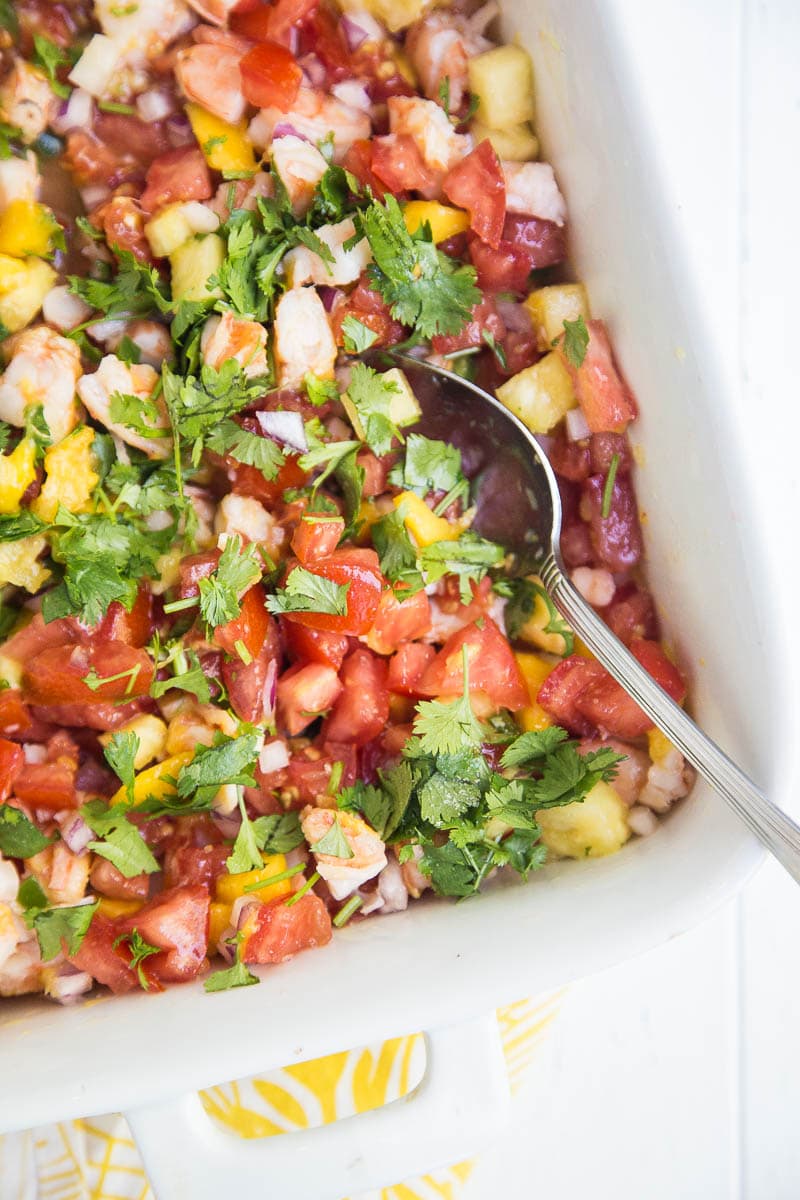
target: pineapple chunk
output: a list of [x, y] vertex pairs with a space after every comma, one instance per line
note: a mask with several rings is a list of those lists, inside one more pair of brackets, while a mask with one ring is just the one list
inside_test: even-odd
[[525, 304], [531, 316], [536, 333], [539, 350], [545, 351], [550, 349], [555, 339], [564, 334], [564, 320], [574, 321], [581, 317], [587, 322], [590, 318], [590, 309], [586, 288], [582, 283], [553, 285], [537, 289], [529, 294]]
[[[393, 368], [381, 374], [385, 382], [396, 385], [396, 390], [392, 392], [389, 407], [389, 418], [398, 428], [414, 424], [420, 419], [422, 412], [411, 387], [403, 371], [397, 368]], [[366, 437], [365, 430], [355, 407], [345, 392], [341, 398], [349, 420], [357, 436], [363, 441]]]
[[95, 470], [93, 448], [95, 433], [90, 427], [84, 426], [47, 451], [44, 460], [46, 478], [40, 493], [31, 506], [33, 512], [44, 521], [49, 522], [53, 520], [60, 504], [70, 512], [82, 512], [88, 510], [91, 495], [100, 478]]
[[[154, 760], [165, 753], [167, 738], [167, 727], [164, 721], [152, 714], [142, 714], [123, 725], [118, 732], [135, 734], [139, 740], [139, 746], [136, 752], [133, 765], [137, 771], [141, 770]], [[109, 745], [114, 735], [111, 731], [100, 735], [98, 740], [105, 746]]]
[[627, 821], [627, 808], [617, 792], [611, 785], [601, 781], [594, 786], [582, 801], [536, 812], [536, 819], [542, 831], [541, 838], [544, 845], [555, 855], [574, 858], [599, 857], [615, 853], [631, 837]]
[[26, 264], [18, 259], [4, 254], [0, 254], [0, 295], [4, 295], [25, 279], [26, 275]]
[[566, 412], [576, 407], [577, 402], [569, 374], [558, 353], [553, 351], [547, 354], [535, 364], [514, 376], [499, 387], [496, 391], [497, 398], [535, 434], [548, 433], [564, 416]]
[[205, 234], [213, 232], [218, 228], [219, 218], [210, 208], [196, 201], [173, 203], [160, 210], [158, 214], [145, 225], [145, 232], [153, 254], [157, 257], [167, 257], [196, 234]]
[[19, 258], [31, 255], [44, 256], [50, 251], [52, 235], [60, 228], [52, 213], [45, 205], [25, 199], [14, 199], [0, 216], [0, 253]]
[[433, 0], [337, 0], [343, 11], [366, 11], [386, 25], [390, 32], [395, 33], [407, 27], [419, 19], [432, 6]]
[[23, 588], [32, 593], [38, 591], [50, 577], [50, 573], [38, 560], [46, 546], [46, 538], [40, 534], [34, 536], [0, 544], [0, 585], [9, 583]]
[[188, 103], [186, 110], [193, 132], [208, 164], [212, 169], [220, 171], [253, 172], [257, 169], [252, 145], [247, 136], [247, 122], [243, 121], [235, 125], [228, 123], [198, 104]]
[[45, 297], [56, 282], [56, 273], [49, 264], [38, 258], [30, 258], [24, 262], [24, 275], [0, 296], [0, 320], [10, 332], [18, 332], [27, 326], [40, 310]]
[[539, 153], [539, 141], [528, 121], [503, 129], [493, 129], [476, 120], [472, 125], [471, 131], [476, 144], [486, 139], [490, 141], [497, 155], [501, 160], [515, 162], [524, 162], [536, 159]]
[[468, 230], [470, 226], [470, 219], [468, 214], [462, 210], [431, 201], [418, 200], [407, 203], [403, 210], [404, 221], [409, 233], [415, 233], [426, 221], [430, 226], [434, 243], [438, 243]]
[[221, 289], [208, 287], [208, 279], [217, 272], [225, 259], [225, 243], [219, 235], [212, 233], [203, 238], [190, 240], [179, 246], [169, 255], [172, 271], [172, 293], [175, 300], [201, 301], [211, 296], [222, 297]]
[[7, 514], [18, 512], [23, 495], [36, 477], [36, 444], [30, 439], [24, 437], [10, 454], [0, 456], [0, 513]]
[[479, 100], [477, 115], [482, 123], [491, 129], [505, 130], [532, 120], [534, 116], [533, 69], [529, 54], [521, 46], [510, 44], [491, 49], [470, 59], [468, 65], [470, 90]]
[[518, 634], [519, 639], [547, 653], [563, 657], [574, 652], [574, 635], [555, 607], [539, 576], [530, 576], [527, 581], [532, 585], [533, 595], [533, 603], [530, 613]]

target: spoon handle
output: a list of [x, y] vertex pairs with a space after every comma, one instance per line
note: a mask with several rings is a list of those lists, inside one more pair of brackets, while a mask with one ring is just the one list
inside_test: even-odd
[[761, 792], [749, 778], [692, 720], [653, 679], [590, 606], [566, 577], [557, 561], [551, 555], [541, 569], [541, 577], [558, 610], [599, 661], [636, 701], [703, 777], [722, 797], [744, 823], [778, 860], [795, 880], [800, 883], [800, 827]]

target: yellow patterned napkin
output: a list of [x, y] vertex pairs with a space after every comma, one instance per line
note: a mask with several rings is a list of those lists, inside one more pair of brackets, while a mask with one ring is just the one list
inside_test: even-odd
[[[419, 1034], [290, 1066], [256, 1077], [216, 1087], [202, 1094], [203, 1105], [214, 1121], [245, 1138], [257, 1138], [325, 1124], [350, 1115], [376, 1108], [410, 1092], [419, 1082], [425, 1069], [424, 1040]], [[116, 1113], [106, 1116], [56, 1124], [0, 1138], [0, 1200], [154, 1200], [126, 1121]], [[557, 1011], [557, 996], [543, 1002], [526, 1000], [496, 1011], [512, 1090], [517, 1091], [534, 1057], [537, 1043]], [[458, 1200], [475, 1163], [468, 1161], [350, 1200]]]

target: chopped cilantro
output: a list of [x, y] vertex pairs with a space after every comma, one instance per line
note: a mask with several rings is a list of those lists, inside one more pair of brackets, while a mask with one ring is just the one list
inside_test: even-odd
[[344, 340], [344, 347], [347, 352], [356, 354], [364, 352], [372, 346], [377, 339], [377, 334], [371, 329], [351, 314], [347, 314], [342, 323], [342, 332]]
[[465, 496], [468, 492], [468, 483], [461, 471], [461, 453], [457, 448], [445, 442], [429, 438], [413, 432], [408, 435], [404, 460], [391, 470], [389, 478], [392, 483], [404, 490], [412, 490], [423, 499], [428, 493], [439, 491], [450, 493], [458, 488]]
[[602, 498], [601, 513], [601, 519], [607, 519], [610, 515], [614, 489], [620, 461], [620, 456], [616, 453], [614, 453], [611, 460], [607, 477], [604, 486]]
[[339, 392], [335, 381], [321, 378], [311, 373], [306, 373], [303, 382], [308, 399], [315, 407], [320, 407], [329, 402], [338, 398]]
[[17, 514], [0, 514], [0, 543], [11, 542], [34, 535], [47, 527], [31, 510], [23, 509]]
[[229, 874], [239, 874], [248, 872], [263, 867], [263, 862], [254, 826], [247, 814], [244, 801], [243, 792], [239, 793], [238, 804], [241, 817], [241, 824], [235, 840], [232, 852], [225, 862]]
[[33, 61], [45, 71], [53, 91], [61, 98], [67, 98], [70, 93], [70, 88], [58, 80], [57, 73], [62, 66], [72, 65], [73, 58], [53, 41], [40, 34], [33, 34], [34, 46]]
[[262, 852], [269, 854], [287, 853], [302, 844], [304, 840], [298, 814], [293, 811], [282, 814], [271, 814], [256, 818], [252, 823], [259, 848]]
[[237, 957], [235, 963], [229, 968], [219, 970], [210, 975], [204, 982], [204, 990], [208, 993], [227, 990], [232, 988], [251, 985], [260, 983], [259, 978], [251, 972], [243, 962]]
[[217, 732], [212, 747], [198, 746], [192, 761], [182, 768], [177, 779], [177, 790], [179, 797], [192, 798], [201, 803], [211, 803], [222, 785], [256, 786], [252, 771], [257, 759], [259, 747], [259, 737], [254, 733], [244, 733], [235, 739]]
[[136, 970], [140, 985], [143, 990], [147, 991], [151, 985], [151, 981], [147, 977], [143, 965], [145, 960], [155, 954], [161, 953], [163, 948], [151, 945], [144, 940], [138, 930], [134, 928], [131, 932], [122, 934], [114, 940], [112, 949], [116, 950], [119, 946], [127, 944], [131, 956], [127, 966]]
[[261, 578], [262, 569], [256, 546], [251, 544], [243, 548], [238, 535], [227, 539], [215, 572], [199, 581], [199, 601], [201, 614], [208, 628], [215, 628], [237, 618], [241, 611], [241, 596]]
[[347, 595], [350, 583], [340, 584], [312, 572], [298, 565], [288, 575], [283, 588], [278, 589], [274, 595], [267, 596], [266, 602], [268, 610], [274, 614], [292, 612], [312, 612], [343, 616], [347, 615]]
[[207, 447], [221, 455], [227, 454], [238, 461], [258, 468], [268, 481], [275, 479], [287, 459], [276, 443], [270, 437], [263, 437], [240, 427], [233, 419], [225, 418], [206, 440]]
[[128, 802], [131, 806], [134, 802], [135, 760], [141, 745], [138, 735], [132, 731], [118, 731], [113, 733], [108, 744], [104, 747], [104, 756], [107, 762], [125, 787]]
[[92, 800], [82, 806], [81, 815], [92, 830], [101, 840], [89, 841], [88, 848], [111, 862], [127, 879], [143, 873], [151, 874], [160, 870], [159, 864], [136, 826], [127, 819], [127, 805], [117, 804], [109, 807], [101, 800]]
[[338, 817], [334, 817], [331, 825], [324, 835], [309, 847], [315, 855], [322, 854], [343, 859], [349, 859], [354, 857], [354, 853], [340, 825]]
[[56, 907], [38, 911], [33, 918], [33, 925], [39, 944], [42, 960], [47, 963], [61, 953], [64, 946], [68, 955], [75, 955], [80, 948], [99, 904], [96, 902], [72, 906]]
[[0, 804], [0, 853], [8, 857], [23, 859], [34, 856], [50, 845], [53, 839], [45, 836], [39, 830], [21, 810], [8, 804]]
[[583, 364], [589, 342], [589, 333], [582, 315], [573, 321], [567, 319], [563, 321], [564, 331], [562, 347], [564, 355], [573, 367], [580, 368]]
[[347, 399], [354, 410], [362, 428], [364, 440], [378, 457], [389, 452], [395, 438], [403, 440], [399, 430], [391, 418], [392, 399], [400, 390], [398, 384], [387, 375], [379, 373], [365, 364], [358, 362], [353, 365], [347, 392]]

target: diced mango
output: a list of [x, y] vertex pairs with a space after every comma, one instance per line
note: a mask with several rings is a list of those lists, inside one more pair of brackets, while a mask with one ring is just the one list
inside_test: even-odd
[[[134, 759], [134, 769], [141, 770], [164, 752], [167, 738], [167, 727], [164, 721], [152, 714], [141, 714], [119, 728], [118, 732], [135, 734], [139, 740], [139, 746]], [[99, 741], [104, 746], [108, 746], [114, 736], [114, 732], [99, 734]]]
[[7, 514], [18, 512], [23, 495], [36, 477], [36, 446], [32, 439], [23, 438], [9, 455], [0, 455], [0, 513]]
[[46, 477], [39, 495], [31, 505], [32, 511], [43, 520], [48, 522], [53, 520], [60, 504], [70, 512], [83, 512], [88, 510], [92, 493], [99, 480], [99, 476], [94, 467], [95, 460], [93, 446], [95, 434], [90, 427], [84, 426], [47, 451], [44, 460]]
[[532, 319], [539, 349], [543, 351], [551, 350], [554, 340], [564, 334], [564, 320], [574, 321], [581, 317], [587, 322], [590, 318], [590, 308], [585, 286], [581, 283], [553, 285], [537, 289], [531, 292], [524, 303]]
[[211, 296], [221, 297], [221, 291], [218, 287], [209, 288], [209, 279], [218, 271], [226, 256], [226, 244], [219, 235], [213, 233], [201, 238], [192, 238], [176, 248], [169, 256], [172, 269], [172, 293], [175, 300], [201, 301], [207, 299]]
[[8, 583], [21, 587], [32, 593], [36, 592], [47, 582], [51, 574], [39, 560], [46, 547], [46, 539], [42, 534], [0, 544], [0, 585]]
[[532, 586], [533, 598], [532, 608], [517, 636], [521, 640], [547, 653], [564, 657], [574, 651], [574, 635], [565, 620], [559, 615], [539, 576], [529, 576], [529, 582]]
[[436, 516], [423, 500], [413, 492], [407, 491], [393, 497], [394, 508], [401, 509], [404, 523], [419, 547], [424, 547], [437, 542], [457, 539], [461, 531], [460, 526], [453, 525], [442, 517]]
[[530, 55], [520, 45], [508, 44], [497, 47], [471, 58], [468, 64], [470, 90], [478, 99], [477, 116], [484, 125], [495, 130], [507, 129], [532, 120], [534, 115], [533, 71]]
[[211, 953], [216, 952], [217, 946], [226, 929], [231, 923], [231, 904], [213, 901], [209, 905], [209, 921], [208, 946]]
[[26, 264], [19, 259], [5, 254], [0, 254], [0, 295], [4, 295], [24, 280], [26, 276]]
[[343, 11], [367, 11], [385, 25], [391, 33], [395, 33], [407, 27], [416, 21], [432, 6], [433, 0], [337, 0]]
[[254, 172], [257, 166], [252, 144], [247, 136], [247, 121], [242, 121], [236, 125], [226, 122], [196, 103], [188, 103], [186, 110], [193, 132], [208, 164], [212, 169], [220, 171]]
[[55, 270], [42, 259], [30, 258], [23, 263], [24, 275], [15, 277], [15, 282], [0, 295], [0, 320], [10, 332], [17, 332], [26, 327], [38, 313], [47, 294], [55, 284], [57, 277]]
[[653, 728], [647, 733], [649, 755], [653, 763], [658, 764], [672, 752], [674, 748], [672, 744], [663, 732], [657, 728]]
[[552, 663], [538, 655], [526, 652], [515, 652], [515, 658], [529, 692], [530, 704], [516, 713], [517, 721], [523, 731], [541, 730], [554, 723], [548, 714], [538, 703], [536, 699], [540, 687], [553, 668]]
[[[231, 904], [237, 899], [245, 894], [245, 888], [253, 884], [262, 882], [273, 876], [281, 874], [287, 870], [286, 858], [283, 854], [262, 855], [264, 864], [262, 868], [236, 874], [225, 874], [217, 878], [215, 887], [216, 899], [222, 903]], [[284, 879], [251, 893], [257, 898], [264, 902], [289, 895], [292, 891], [291, 879]]]
[[601, 781], [593, 787], [582, 801], [536, 812], [536, 819], [542, 831], [541, 840], [556, 855], [575, 858], [600, 857], [617, 852], [631, 836], [627, 821], [627, 808], [617, 792], [611, 785]]
[[135, 900], [115, 899], [101, 896], [98, 900], [98, 912], [103, 916], [109, 919], [131, 916], [140, 910], [144, 905], [144, 900]]
[[476, 120], [472, 123], [471, 131], [476, 144], [488, 139], [500, 159], [515, 162], [523, 162], [535, 160], [539, 153], [539, 141], [528, 121], [503, 129], [493, 129]]
[[[137, 774], [134, 785], [134, 803], [138, 804], [151, 796], [160, 799], [176, 795], [176, 788], [169, 778], [176, 779], [183, 766], [191, 762], [194, 756], [193, 752], [184, 752], [173, 755]], [[127, 803], [127, 794], [125, 788], [121, 787], [113, 796], [110, 804]]]
[[0, 217], [0, 253], [19, 258], [30, 256], [45, 256], [51, 248], [53, 235], [59, 227], [50, 209], [37, 202], [24, 199], [12, 200]]
[[558, 353], [551, 351], [534, 364], [508, 380], [496, 390], [497, 398], [534, 433], [548, 433], [577, 403], [570, 376]]
[[433, 201], [415, 200], [406, 204], [403, 209], [403, 215], [407, 231], [413, 234], [425, 223], [429, 223], [434, 243], [438, 243], [468, 230], [470, 226], [469, 214], [462, 210]]

